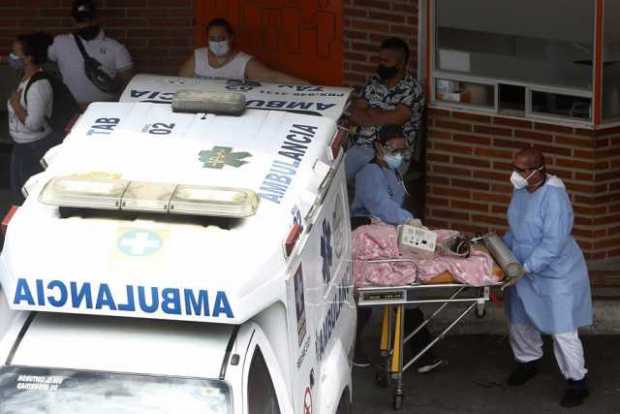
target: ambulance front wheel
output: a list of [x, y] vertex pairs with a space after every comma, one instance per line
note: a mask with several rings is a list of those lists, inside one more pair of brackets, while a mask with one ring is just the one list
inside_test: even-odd
[[340, 399], [339, 403], [337, 407], [336, 414], [351, 414], [352, 412], [352, 408], [348, 389], [346, 389], [343, 393]]

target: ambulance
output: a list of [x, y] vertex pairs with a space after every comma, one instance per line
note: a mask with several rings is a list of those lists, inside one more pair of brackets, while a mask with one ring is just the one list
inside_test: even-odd
[[[130, 82], [119, 103], [92, 103], [62, 143], [43, 156], [45, 171], [31, 178], [25, 186], [26, 202], [3, 219], [4, 239], [0, 262], [0, 414], [61, 413], [284, 413], [350, 413], [352, 393], [351, 366], [356, 319], [352, 288], [350, 228], [342, 144], [345, 134], [336, 124], [351, 94], [348, 88], [253, 84], [140, 75]], [[180, 89], [243, 93], [247, 110], [240, 116], [174, 112], [169, 102]]]

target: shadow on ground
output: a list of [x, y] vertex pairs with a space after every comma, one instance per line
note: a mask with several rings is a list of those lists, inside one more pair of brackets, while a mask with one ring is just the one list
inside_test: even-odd
[[[591, 390], [591, 395], [584, 406], [570, 410], [562, 409], [558, 404], [564, 390], [565, 383], [555, 363], [549, 337], [545, 342], [545, 355], [539, 375], [522, 387], [509, 387], [503, 384], [513, 365], [507, 338], [498, 336], [450, 336], [438, 345], [437, 353], [448, 363], [439, 370], [425, 375], [418, 374], [412, 370], [404, 375], [405, 394], [403, 413], [477, 413], [525, 413], [529, 414], [548, 413], [620, 413], [620, 336], [586, 336], [584, 340]], [[363, 369], [354, 368], [354, 414], [375, 414], [392, 413], [392, 390], [378, 387], [375, 383], [375, 370], [371, 368]], [[371, 342], [368, 349], [376, 349], [376, 344]]]

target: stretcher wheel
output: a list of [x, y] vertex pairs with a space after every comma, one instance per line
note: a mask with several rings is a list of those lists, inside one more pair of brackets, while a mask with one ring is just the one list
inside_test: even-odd
[[403, 406], [404, 396], [403, 394], [395, 394], [393, 397], [393, 409], [396, 410], [401, 410]]
[[475, 313], [477, 318], [484, 318], [486, 315], [486, 308], [484, 303], [480, 304], [477, 304]]
[[388, 387], [389, 383], [387, 375], [383, 372], [376, 372], [375, 378], [376, 382], [376, 383], [379, 387], [386, 388]]

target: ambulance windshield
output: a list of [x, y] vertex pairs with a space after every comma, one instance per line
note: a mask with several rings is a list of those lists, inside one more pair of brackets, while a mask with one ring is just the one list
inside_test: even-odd
[[5, 367], [0, 370], [0, 414], [55, 414], [78, 413], [101, 414], [134, 414], [138, 413], [161, 414], [183, 413], [188, 414], [227, 414], [232, 413], [231, 397], [228, 385], [222, 381], [204, 379], [76, 371], [69, 370], [22, 367]]

